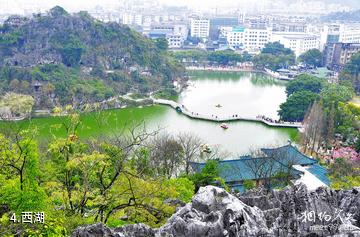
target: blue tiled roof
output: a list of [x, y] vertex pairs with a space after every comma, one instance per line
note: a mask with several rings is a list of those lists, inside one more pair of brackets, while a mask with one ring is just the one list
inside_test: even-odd
[[330, 181], [327, 175], [328, 170], [324, 167], [318, 164], [313, 164], [306, 169], [315, 176], [325, 184], [328, 186], [330, 185]]
[[317, 160], [310, 158], [303, 154], [299, 151], [294, 146], [290, 145], [286, 145], [278, 148], [262, 148], [261, 150], [266, 156], [270, 157], [270, 156], [275, 158], [280, 162], [287, 166], [290, 165], [307, 165], [316, 164]]
[[[233, 160], [225, 160], [219, 161], [218, 167], [219, 171], [219, 176], [223, 178], [227, 183], [232, 182], [246, 180], [254, 180], [266, 178], [274, 175], [280, 172], [289, 172], [294, 177], [302, 174], [302, 172], [287, 166], [271, 158], [265, 157], [255, 158], [248, 156], [246, 156], [239, 159]], [[195, 172], [201, 172], [205, 165], [205, 163], [189, 163]]]

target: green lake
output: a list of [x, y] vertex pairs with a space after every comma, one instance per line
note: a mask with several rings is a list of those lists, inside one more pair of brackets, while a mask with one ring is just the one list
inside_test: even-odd
[[[251, 149], [272, 145], [285, 144], [289, 139], [295, 140], [298, 134], [297, 129], [269, 127], [261, 123], [253, 122], [229, 122], [229, 129], [223, 130], [217, 122], [208, 122], [191, 119], [178, 113], [170, 107], [157, 105], [140, 108], [133, 108], [117, 109], [85, 114], [80, 115], [82, 123], [79, 129], [80, 138], [89, 138], [102, 135], [109, 136], [121, 133], [126, 128], [143, 122], [149, 131], [159, 128], [165, 131], [175, 134], [182, 132], [190, 132], [197, 135], [211, 146], [220, 146], [222, 150], [228, 151], [234, 155], [245, 154]], [[280, 103], [286, 101], [285, 83], [259, 73], [197, 72], [191, 74], [188, 88], [180, 95], [179, 102], [191, 110], [202, 114], [217, 115], [229, 115], [238, 114], [250, 116], [263, 115], [276, 119]], [[24, 127], [34, 126], [38, 128], [39, 140], [46, 141], [51, 140], [52, 136], [64, 136], [64, 130], [58, 128], [64, 119], [63, 117], [48, 117], [44, 118], [35, 118], [29, 121], [15, 122]], [[0, 126], [11, 126], [14, 122], [1, 122]], [[220, 109], [216, 107], [217, 103], [221, 105]]]

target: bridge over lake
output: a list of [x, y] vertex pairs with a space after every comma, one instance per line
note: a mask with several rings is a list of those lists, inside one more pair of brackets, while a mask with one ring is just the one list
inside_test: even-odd
[[175, 109], [179, 112], [190, 118], [195, 119], [209, 121], [219, 122], [242, 121], [247, 121], [260, 122], [265, 124], [269, 126], [276, 127], [297, 128], [301, 128], [302, 124], [300, 123], [286, 122], [275, 122], [269, 121], [262, 117], [249, 117], [236, 115], [228, 116], [223, 116], [211, 115], [213, 116], [199, 114], [193, 111], [189, 111], [185, 106], [178, 103], [174, 101], [162, 99], [158, 99], [152, 98], [153, 102], [157, 104], [166, 105], [171, 107]]

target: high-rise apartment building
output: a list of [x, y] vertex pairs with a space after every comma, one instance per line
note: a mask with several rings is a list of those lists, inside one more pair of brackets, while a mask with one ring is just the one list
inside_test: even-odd
[[190, 33], [192, 37], [204, 38], [208, 38], [209, 37], [210, 25], [210, 20], [206, 19], [198, 18], [191, 18], [190, 25]]

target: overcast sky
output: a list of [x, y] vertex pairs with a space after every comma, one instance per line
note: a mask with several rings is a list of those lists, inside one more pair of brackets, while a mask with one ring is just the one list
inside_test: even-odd
[[[259, 7], [265, 7], [276, 2], [282, 2], [284, 6], [288, 5], [292, 3], [301, 2], [315, 1], [327, 3], [338, 3], [350, 5], [356, 7], [360, 7], [360, 0], [154, 0], [155, 2], [159, 2], [162, 4], [180, 6], [187, 6], [199, 10], [206, 8], [207, 9], [213, 9], [217, 8], [219, 9], [229, 7], [250, 7], [255, 4]], [[0, 0], [0, 12], [39, 8], [44, 9], [48, 9], [56, 5], [62, 6], [69, 11], [78, 11], [83, 9], [86, 10], [92, 8], [97, 5], [103, 6], [105, 7], [118, 5], [124, 2], [126, 0]], [[127, 0], [128, 2], [132, 2], [131, 0]]]
[[[124, 0], [0, 0], [0, 12], [11, 11], [17, 11], [33, 9], [40, 8], [39, 10], [48, 9], [56, 5], [62, 6], [64, 8], [69, 11], [78, 11], [84, 9], [86, 10], [94, 7], [98, 5], [103, 7], [114, 6], [118, 5], [124, 2]], [[199, 10], [203, 9], [207, 9], [224, 8], [231, 6], [237, 6], [242, 3], [248, 3], [249, 5], [255, 1], [252, 0], [154, 0], [154, 1], [164, 5], [183, 6], [187, 6], [191, 8]], [[256, 3], [258, 4], [264, 1], [269, 1], [267, 0], [257, 0]]]
[[[27, 5], [32, 4], [45, 6], [50, 5], [76, 6], [85, 6], [106, 5], [120, 3], [124, 0], [0, 0], [0, 4], [4, 4], [18, 2]], [[254, 2], [250, 0], [157, 0], [157, 2], [168, 5], [185, 6], [183, 5], [190, 6], [222, 6], [237, 5], [233, 3], [246, 2]], [[258, 0], [257, 2], [263, 1], [262, 0]]]

